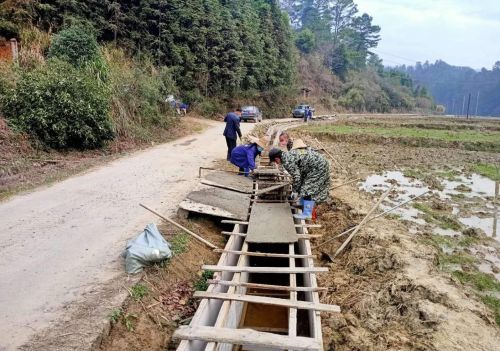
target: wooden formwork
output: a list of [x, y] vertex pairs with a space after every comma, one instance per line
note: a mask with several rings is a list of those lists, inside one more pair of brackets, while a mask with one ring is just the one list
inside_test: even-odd
[[[339, 306], [321, 304], [318, 292], [324, 290], [317, 285], [316, 275], [328, 268], [315, 267], [309, 239], [315, 237], [308, 232], [308, 228], [315, 226], [293, 217], [293, 214], [300, 211], [291, 206], [285, 195], [290, 191], [285, 187], [273, 189], [277, 193], [267, 192], [264, 200], [259, 194], [260, 180], [266, 189], [286, 179], [285, 175], [273, 171], [265, 172], [270, 166], [258, 165], [263, 177], [255, 182], [247, 220], [224, 220], [223, 222], [234, 225], [232, 232], [222, 232], [229, 237], [225, 249], [216, 249], [221, 255], [217, 265], [208, 265], [201, 267], [216, 272], [206, 292], [196, 292], [194, 297], [201, 298], [200, 304], [189, 326], [181, 327], [174, 333], [174, 338], [181, 339], [178, 351], [297, 350], [322, 350], [321, 311], [340, 312]], [[271, 243], [247, 242], [247, 233], [254, 218], [250, 218], [253, 206], [260, 201], [279, 202], [289, 207], [288, 215], [295, 221], [293, 225], [295, 240], [275, 240]], [[281, 130], [277, 129], [273, 135], [276, 141]]]

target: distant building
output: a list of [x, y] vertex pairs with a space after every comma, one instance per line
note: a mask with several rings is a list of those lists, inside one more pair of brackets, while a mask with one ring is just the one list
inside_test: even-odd
[[17, 40], [13, 38], [9, 40], [5, 38], [0, 36], [0, 61], [12, 61], [17, 59], [18, 55], [18, 44]]

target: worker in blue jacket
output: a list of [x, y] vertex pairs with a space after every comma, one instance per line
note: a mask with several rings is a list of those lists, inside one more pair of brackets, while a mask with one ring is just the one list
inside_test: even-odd
[[240, 145], [234, 148], [231, 154], [230, 162], [239, 168], [239, 174], [243, 175], [248, 176], [251, 171], [256, 168], [255, 161], [256, 157], [262, 153], [267, 145], [267, 141], [263, 138], [259, 139], [254, 137], [250, 137], [251, 143], [246, 145]]
[[223, 135], [225, 136], [228, 149], [227, 158], [228, 162], [230, 159], [232, 150], [236, 147], [238, 135], [241, 141], [242, 134], [240, 128], [240, 120], [242, 112], [240, 108], [236, 108], [233, 112], [230, 112], [225, 116], [224, 121], [226, 124]]

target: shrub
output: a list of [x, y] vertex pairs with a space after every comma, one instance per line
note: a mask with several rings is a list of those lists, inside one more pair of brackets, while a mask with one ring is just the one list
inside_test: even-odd
[[94, 33], [92, 28], [79, 25], [71, 27], [62, 31], [54, 37], [50, 46], [48, 54], [49, 58], [57, 58], [67, 62], [78, 68], [84, 68], [88, 73], [96, 78], [99, 84], [103, 84], [109, 80], [109, 68], [102, 54]]
[[38, 137], [47, 146], [60, 149], [69, 147], [82, 149], [100, 147], [105, 141], [113, 138], [112, 128], [109, 117], [108, 96], [107, 90], [86, 73], [79, 70], [67, 63], [59, 60], [50, 60], [47, 64], [32, 71], [22, 73], [15, 87], [8, 90], [3, 108], [5, 116], [11, 125]]
[[314, 49], [316, 40], [315, 35], [311, 30], [306, 28], [306, 29], [301, 30], [297, 35], [295, 39], [295, 44], [299, 50], [303, 52], [304, 53], [309, 53]]
[[89, 28], [81, 26], [75, 26], [67, 29], [63, 30], [53, 38], [48, 54], [49, 58], [58, 58], [68, 62], [77, 67], [81, 67], [90, 62], [93, 62], [99, 59], [100, 55], [99, 47], [95, 36]]

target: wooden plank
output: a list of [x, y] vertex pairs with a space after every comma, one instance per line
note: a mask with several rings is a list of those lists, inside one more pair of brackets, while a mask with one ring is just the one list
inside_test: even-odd
[[292, 254], [294, 255], [286, 254], [273, 253], [253, 252], [249, 252], [221, 249], [214, 249], [213, 251], [217, 253], [229, 253], [238, 255], [242, 255], [260, 257], [264, 257], [285, 258], [291, 258], [289, 257], [298, 258], [315, 258], [318, 256], [314, 255], [308, 255]]
[[225, 286], [241, 286], [249, 288], [263, 289], [268, 290], [294, 291], [309, 291], [307, 292], [316, 291], [327, 291], [329, 288], [318, 288], [306, 287], [296, 287], [276, 285], [262, 284], [253, 283], [239, 282], [219, 280], [215, 279], [212, 279], [207, 281], [210, 284], [217, 284]]
[[[319, 224], [295, 224], [295, 227], [298, 228], [320, 228], [323, 227]], [[226, 220], [222, 220], [221, 223], [226, 224], [234, 224], [247, 225], [250, 223], [245, 221]]]
[[245, 237], [248, 235], [244, 233], [239, 233], [224, 231], [222, 231], [221, 234], [226, 235], [232, 236], [230, 235], [237, 236]]
[[247, 233], [248, 233], [246, 241], [250, 243], [292, 243], [297, 242], [298, 238], [296, 234], [295, 226], [292, 215], [290, 205], [285, 203], [255, 203], [252, 207]]
[[192, 340], [202, 340], [208, 342], [225, 343], [244, 346], [248, 345], [261, 348], [269, 348], [287, 350], [295, 350], [299, 351], [306, 350], [322, 350], [322, 345], [316, 340], [312, 338], [302, 337], [292, 337], [270, 333], [260, 332], [250, 329], [242, 329], [220, 328], [201, 326], [180, 326], [173, 334], [173, 339]]
[[290, 185], [290, 183], [283, 183], [279, 184], [269, 187], [263, 189], [258, 191], [255, 195], [259, 196], [263, 194], [265, 194], [272, 191], [280, 189], [286, 186]]
[[[322, 235], [296, 234], [291, 234], [293, 235], [297, 238], [295, 239], [312, 239], [321, 238], [324, 236]], [[230, 235], [246, 237], [248, 236], [248, 234], [242, 233], [237, 233], [225, 231], [222, 231], [221, 234], [226, 235]]]
[[260, 273], [280, 273], [284, 274], [295, 273], [299, 274], [302, 273], [311, 273], [328, 272], [328, 267], [298, 267], [294, 268], [286, 267], [252, 267], [248, 266], [244, 267], [229, 266], [207, 265], [203, 265], [202, 268], [204, 270], [210, 270], [216, 272], [221, 272], [225, 271], [232, 272], [237, 272]]
[[236, 301], [256, 303], [263, 304], [280, 306], [319, 311], [330, 312], [340, 312], [340, 307], [336, 305], [318, 304], [307, 301], [294, 301], [286, 299], [250, 295], [236, 294], [223, 293], [200, 291], [195, 291], [193, 298], [210, 299], [214, 299]]
[[[288, 317], [289, 321], [288, 326], [288, 335], [291, 337], [297, 337], [297, 309], [293, 308], [290, 308]], [[290, 275], [290, 288], [296, 289], [296, 274], [292, 273]], [[297, 301], [297, 291], [293, 290], [290, 293], [290, 301]], [[289, 257], [289, 268], [295, 268], [295, 258]], [[289, 244], [289, 254], [291, 255], [295, 254], [294, 244]]]
[[224, 224], [233, 224], [248, 225], [248, 222], [246, 221], [227, 220], [225, 219], [226, 220], [221, 220], [221, 223]]

